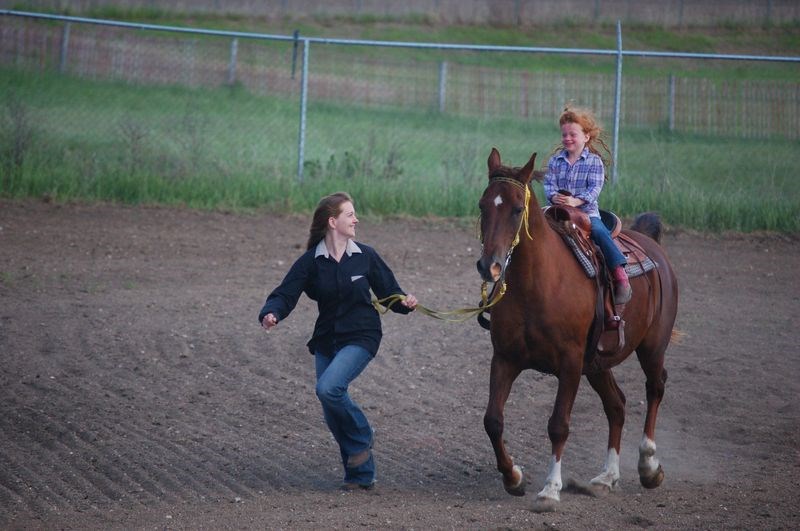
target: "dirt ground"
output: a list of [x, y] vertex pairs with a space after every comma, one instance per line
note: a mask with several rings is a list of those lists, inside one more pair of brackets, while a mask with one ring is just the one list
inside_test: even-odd
[[[186, 209], [0, 201], [0, 529], [251, 529], [342, 528], [463, 529], [798, 529], [797, 480], [800, 473], [800, 363], [797, 331], [800, 327], [800, 239], [786, 236], [706, 236], [669, 230], [663, 240], [681, 282], [678, 326], [685, 338], [666, 352], [669, 379], [657, 429], [658, 454], [667, 475], [660, 489], [641, 488], [635, 466], [645, 411], [643, 374], [633, 358], [614, 370], [628, 403], [621, 461], [621, 488], [601, 498], [565, 490], [557, 513], [536, 514], [530, 507], [546, 476], [550, 448], [545, 427], [554, 401], [555, 378], [528, 371], [518, 379], [506, 410], [506, 441], [530, 481], [527, 497], [506, 495], [481, 421], [488, 396], [490, 336], [472, 320], [459, 324], [439, 322], [421, 314], [385, 316], [382, 350], [351, 389], [377, 430], [378, 486], [371, 492], [341, 492], [338, 450], [324, 423], [314, 392], [313, 360], [305, 348], [317, 307], [304, 296], [293, 314], [268, 334], [255, 322], [258, 309], [304, 246], [309, 221], [305, 217], [197, 212]], [[361, 219], [357, 239], [375, 246], [394, 270], [402, 286], [426, 306], [442, 310], [473, 306], [479, 299], [478, 244], [471, 224], [431, 219], [397, 220]], [[562, 477], [585, 481], [599, 473], [605, 457], [606, 423], [598, 398], [584, 380], [574, 409]]]

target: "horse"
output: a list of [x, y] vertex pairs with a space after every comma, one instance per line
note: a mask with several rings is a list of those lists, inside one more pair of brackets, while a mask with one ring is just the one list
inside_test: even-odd
[[625, 341], [619, 350], [604, 358], [604, 368], [589, 367], [584, 360], [596, 308], [597, 296], [596, 282], [588, 277], [562, 238], [548, 220], [529, 185], [534, 173], [539, 180], [543, 173], [534, 170], [536, 152], [522, 169], [503, 166], [498, 150], [493, 148], [488, 159], [489, 182], [479, 202], [482, 251], [476, 267], [484, 282], [507, 283], [507, 289], [500, 300], [491, 308], [490, 332], [493, 354], [491, 361], [489, 399], [484, 418], [484, 426], [493, 447], [505, 490], [512, 495], [525, 495], [523, 472], [507, 452], [503, 438], [504, 408], [514, 381], [524, 369], [531, 369], [556, 376], [558, 380], [555, 402], [547, 427], [552, 451], [548, 474], [534, 505], [534, 510], [553, 510], [558, 504], [562, 487], [561, 462], [569, 432], [571, 413], [583, 374], [600, 398], [608, 421], [607, 453], [602, 471], [590, 481], [590, 489], [602, 492], [618, 487], [621, 437], [625, 416], [625, 397], [610, 370], [635, 351], [646, 380], [647, 412], [639, 450], [638, 471], [641, 484], [647, 488], [657, 488], [664, 479], [664, 471], [656, 456], [655, 431], [657, 413], [664, 394], [667, 372], [664, 367], [665, 352], [672, 337], [677, 312], [678, 288], [676, 276], [660, 243], [661, 221], [654, 213], [639, 215], [630, 230], [621, 231], [636, 241], [657, 266], [643, 275], [630, 279], [634, 297], [624, 306]]

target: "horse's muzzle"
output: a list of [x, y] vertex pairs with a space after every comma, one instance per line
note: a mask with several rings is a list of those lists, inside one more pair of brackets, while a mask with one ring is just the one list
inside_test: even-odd
[[482, 279], [487, 282], [497, 282], [501, 276], [503, 270], [502, 263], [494, 257], [483, 256], [477, 261], [476, 266]]

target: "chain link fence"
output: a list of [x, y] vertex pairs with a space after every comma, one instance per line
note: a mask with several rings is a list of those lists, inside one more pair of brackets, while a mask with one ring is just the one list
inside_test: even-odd
[[293, 70], [295, 44], [292, 40], [236, 39], [205, 34], [141, 31], [128, 28], [76, 23], [64, 24], [26, 18], [1, 17], [0, 22], [0, 59], [6, 81], [3, 97], [6, 108], [5, 146], [19, 144], [15, 139], [35, 134], [38, 140], [29, 150], [39, 150], [38, 163], [55, 165], [78, 176], [78, 182], [90, 187], [101, 186], [103, 174], [135, 179], [156, 174], [179, 182], [188, 176], [205, 175], [213, 180], [233, 175], [292, 175], [287, 169], [296, 164], [299, 78]]
[[[540, 56], [548, 51], [499, 47], [469, 48], [387, 46], [364, 41], [310, 40], [297, 35], [265, 35], [119, 23], [103, 24], [79, 18], [22, 16], [0, 13], [0, 67], [3, 73], [3, 166], [8, 177], [22, 164], [52, 166], [75, 176], [75, 187], [102, 189], [106, 177], [141, 181], [155, 175], [181, 183], [189, 176], [205, 175], [207, 187], [221, 186], [233, 174], [242, 182], [275, 179], [276, 195], [298, 175], [311, 182], [330, 177], [381, 176], [381, 189], [360, 193], [361, 202], [398, 201], [409, 187], [434, 187], [425, 211], [461, 215], [480, 187], [486, 152], [493, 145], [505, 147], [504, 158], [523, 162], [536, 150], [543, 165], [549, 149], [559, 142], [555, 119], [567, 102], [593, 108], [609, 131], [617, 118], [623, 131], [647, 135], [669, 132], [739, 138], [797, 140], [800, 135], [800, 83], [793, 81], [704, 78], [697, 73], [710, 58], [662, 57], [640, 59], [658, 65], [651, 76], [623, 75], [621, 107], [615, 117], [616, 71], [621, 57], [616, 52], [575, 54], [552, 50], [566, 68], [539, 71], [521, 66], [520, 56]], [[648, 163], [634, 155], [620, 159], [619, 168], [630, 173], [649, 171]], [[756, 58], [740, 57], [733, 68], [757, 64]], [[37, 158], [20, 155], [38, 150]]]
[[[281, 19], [307, 17], [355, 17], [379, 19], [414, 19], [445, 23], [523, 25], [555, 23], [568, 20], [579, 23], [606, 23], [620, 20], [626, 23], [651, 24], [667, 27], [694, 26], [724, 23], [747, 24], [768, 24], [785, 23], [800, 20], [800, 4], [795, 0], [493, 0], [407, 0], [402, 2], [387, 0], [234, 0], [176, 0], [167, 3], [150, 0], [29, 0], [24, 4], [32, 9], [63, 11], [67, 9], [72, 13], [84, 13], [105, 8], [137, 10], [153, 10], [185, 14], [192, 13], [222, 13], [241, 16], [254, 16]], [[19, 4], [8, 1], [9, 5], [4, 7]]]

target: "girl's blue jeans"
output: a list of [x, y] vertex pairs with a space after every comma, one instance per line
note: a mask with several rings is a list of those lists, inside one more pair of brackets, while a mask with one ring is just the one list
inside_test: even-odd
[[617, 266], [626, 264], [626, 259], [613, 241], [610, 234], [609, 230], [599, 217], [590, 216], [592, 226], [591, 229], [591, 238], [599, 247], [605, 259], [609, 271], [613, 271]]
[[361, 346], [349, 345], [340, 349], [331, 357], [318, 352], [315, 355], [316, 377], [316, 393], [322, 405], [325, 421], [339, 446], [345, 474], [344, 481], [349, 483], [370, 484], [375, 480], [375, 465], [372, 454], [365, 463], [357, 467], [347, 467], [348, 458], [371, 448], [373, 432], [363, 412], [348, 394], [348, 386], [365, 368], [372, 359], [372, 354]]

